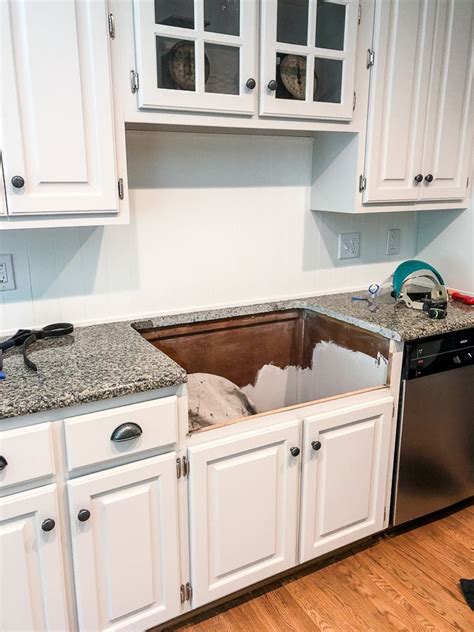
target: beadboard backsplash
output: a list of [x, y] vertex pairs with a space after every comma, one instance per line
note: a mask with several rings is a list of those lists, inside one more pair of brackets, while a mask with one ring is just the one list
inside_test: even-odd
[[[388, 277], [398, 262], [416, 255], [416, 213], [391, 213], [357, 216], [309, 211], [309, 190], [311, 177], [312, 139], [306, 138], [134, 131], [127, 134], [131, 212], [131, 225], [121, 226], [3, 231], [0, 235], [0, 253], [12, 253], [18, 289], [0, 293], [0, 334], [20, 327], [41, 326], [54, 321], [69, 321], [79, 324], [142, 317], [154, 314], [309, 295], [359, 287]], [[361, 231], [361, 258], [338, 261], [338, 233]], [[395, 257], [385, 255], [387, 228], [402, 229], [402, 251]]]

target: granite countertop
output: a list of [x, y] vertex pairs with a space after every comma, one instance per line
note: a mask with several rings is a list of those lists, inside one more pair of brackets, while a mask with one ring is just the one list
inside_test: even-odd
[[366, 302], [351, 302], [352, 292], [315, 297], [164, 316], [136, 322], [129, 321], [78, 328], [70, 336], [38, 342], [31, 348], [30, 357], [38, 366], [38, 374], [25, 367], [19, 350], [8, 351], [3, 361], [7, 379], [0, 382], [0, 419], [44, 411], [162, 388], [177, 386], [186, 381], [186, 372], [172, 360], [154, 347], [141, 336], [139, 331], [143, 329], [296, 308], [305, 308], [344, 321], [394, 340], [406, 341], [474, 327], [474, 308], [458, 303], [450, 303], [447, 318], [443, 320], [431, 320], [424, 313], [396, 304], [390, 296], [378, 298], [378, 311], [371, 313]]

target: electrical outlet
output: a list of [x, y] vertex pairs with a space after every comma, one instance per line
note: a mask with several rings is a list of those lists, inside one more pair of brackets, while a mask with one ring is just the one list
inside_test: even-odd
[[339, 233], [339, 249], [338, 258], [343, 259], [358, 258], [360, 255], [360, 239], [361, 235], [360, 232], [356, 232], [352, 233]]
[[401, 229], [388, 229], [387, 234], [386, 255], [396, 255], [400, 253], [401, 233]]
[[0, 255], [0, 291], [11, 290], [17, 289], [16, 288], [15, 280], [12, 261], [12, 254], [6, 255]]

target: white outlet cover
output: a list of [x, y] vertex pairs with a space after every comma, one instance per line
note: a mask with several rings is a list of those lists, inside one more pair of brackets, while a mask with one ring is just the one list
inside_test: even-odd
[[387, 234], [386, 255], [396, 255], [400, 253], [401, 235], [401, 229], [388, 229]]
[[339, 233], [339, 244], [338, 259], [345, 259], [358, 258], [360, 255], [360, 244], [361, 232], [355, 232], [351, 233]]
[[2, 255], [0, 253], [0, 291], [11, 290], [16, 289], [16, 286], [13, 268], [12, 258], [12, 254]]

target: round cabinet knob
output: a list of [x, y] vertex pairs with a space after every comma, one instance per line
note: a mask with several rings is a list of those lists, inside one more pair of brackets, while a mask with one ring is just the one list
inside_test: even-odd
[[254, 78], [249, 78], [246, 83], [246, 87], [251, 90], [253, 90], [256, 86], [256, 82]]
[[0, 471], [4, 469], [8, 464], [6, 458], [0, 455]]
[[77, 517], [80, 522], [85, 522], [90, 519], [91, 514], [89, 510], [85, 509], [81, 509], [78, 513]]
[[12, 177], [11, 182], [12, 186], [18, 189], [20, 189], [24, 187], [25, 183], [25, 181], [23, 177], [19, 175], [16, 175]]
[[427, 174], [424, 179], [427, 183], [431, 183], [434, 179], [434, 178], [432, 174]]
[[418, 183], [421, 183], [423, 179], [423, 175], [422, 174], [418, 174], [414, 177], [414, 181]]
[[291, 449], [290, 447], [290, 452], [293, 457], [297, 457], [300, 453], [300, 448], [298, 447], [292, 447]]
[[274, 91], [276, 90], [278, 85], [276, 80], [271, 80], [267, 85], [267, 86], [270, 91]]
[[317, 451], [320, 450], [322, 445], [320, 441], [312, 441], [311, 445], [313, 449], [313, 450]]
[[48, 532], [52, 531], [55, 527], [55, 522], [53, 519], [49, 518], [43, 521], [41, 527], [44, 532]]

